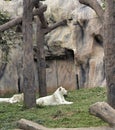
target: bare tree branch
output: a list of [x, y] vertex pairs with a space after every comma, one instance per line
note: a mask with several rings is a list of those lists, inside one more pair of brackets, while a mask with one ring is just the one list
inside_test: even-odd
[[47, 5], [45, 4], [41, 6], [40, 5], [39, 9], [35, 9], [33, 12], [33, 16], [39, 15], [40, 14], [46, 11], [47, 9]]
[[38, 15], [40, 20], [42, 24], [42, 28], [47, 28], [48, 26], [47, 20], [45, 18], [44, 13], [42, 13]]
[[0, 26], [0, 31], [4, 31], [12, 27], [13, 27], [18, 24], [22, 22], [22, 17], [17, 17], [19, 18], [16, 18], [12, 20], [11, 20], [8, 22]]
[[[43, 12], [39, 14], [38, 15], [38, 16], [42, 26], [42, 28], [47, 28], [48, 27], [48, 23], [44, 15], [44, 12]], [[39, 8], [44, 5], [42, 4], [44, 3], [39, 2], [38, 8]]]
[[[19, 25], [22, 21], [22, 16], [21, 16], [19, 17], [18, 17], [14, 19], [13, 19], [6, 23], [0, 26], [0, 32], [4, 31], [17, 25], [18, 23]], [[33, 16], [39, 15], [40, 14], [46, 11], [47, 9], [47, 5], [42, 5], [39, 9], [35, 9], [33, 12]]]
[[97, 1], [98, 0], [79, 0], [79, 2], [88, 6], [92, 8], [96, 13], [99, 17], [100, 19], [104, 19], [101, 17], [103, 17], [104, 11]]
[[51, 26], [50, 26], [43, 32], [46, 34], [50, 32], [60, 26], [66, 25], [67, 24], [67, 20], [63, 20], [61, 21], [56, 23]]

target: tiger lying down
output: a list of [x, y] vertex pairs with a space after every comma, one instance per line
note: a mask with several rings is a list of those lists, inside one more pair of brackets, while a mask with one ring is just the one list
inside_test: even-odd
[[3, 102], [9, 103], [14, 104], [12, 103], [22, 102], [24, 100], [24, 96], [22, 92], [21, 94], [15, 94], [10, 98], [0, 98], [0, 103]]
[[49, 105], [54, 105], [67, 104], [72, 104], [73, 102], [66, 101], [64, 97], [64, 95], [67, 95], [67, 90], [61, 86], [62, 87], [60, 87], [51, 95], [39, 98], [36, 100], [36, 104], [44, 106]]
[[[61, 86], [62, 87], [60, 87], [51, 95], [43, 97], [36, 99], [36, 104], [40, 105], [40, 106], [55, 105], [68, 104], [72, 104], [73, 102], [66, 101], [64, 97], [64, 95], [67, 95], [67, 90]], [[23, 93], [21, 94], [16, 94], [14, 95], [10, 98], [0, 98], [0, 102], [15, 103], [20, 102], [24, 100], [24, 96]]]

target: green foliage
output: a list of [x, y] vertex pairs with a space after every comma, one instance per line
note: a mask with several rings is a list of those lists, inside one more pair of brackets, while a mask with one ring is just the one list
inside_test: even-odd
[[105, 8], [105, 0], [102, 0], [102, 4], [103, 2], [102, 7], [104, 10]]
[[7, 12], [3, 11], [0, 11], [0, 25], [1, 25], [9, 21], [10, 19], [10, 18]]
[[21, 47], [22, 41], [22, 36], [21, 32], [20, 34], [15, 32], [15, 26], [13, 29], [9, 29], [5, 31], [0, 33], [0, 50], [2, 51], [1, 62], [0, 63], [8, 63], [10, 58], [10, 53], [12, 48], [16, 48], [17, 46]]
[[17, 127], [16, 125], [16, 121], [20, 120], [22, 118], [28, 119], [45, 126], [48, 127], [64, 127], [69, 128], [86, 127], [99, 126], [108, 125], [101, 120], [100, 119], [89, 114], [89, 109], [90, 105], [96, 102], [101, 101], [106, 101], [106, 92], [105, 88], [96, 87], [98, 88], [86, 89], [82, 89], [74, 91], [68, 92], [68, 96], [66, 100], [71, 101], [75, 102], [71, 105], [65, 105], [53, 106], [49, 106], [41, 107], [37, 106], [37, 108], [28, 109], [24, 109], [23, 106], [23, 104], [19, 103], [13, 104], [1, 103], [0, 106], [0, 129], [3, 130], [13, 129]]
[[[5, 39], [4, 36], [5, 32], [1, 32], [0, 35], [0, 49], [1, 49], [3, 53], [2, 56], [2, 63], [9, 61], [8, 60], [9, 47], [8, 44], [6, 37]], [[10, 17], [9, 17], [7, 12], [1, 11], [0, 12], [0, 25], [1, 25], [9, 21], [10, 19]]]
[[1, 36], [5, 33], [1, 34], [0, 35], [1, 35], [0, 40], [0, 48], [2, 51], [2, 58], [1, 56], [2, 63], [4, 63], [8, 62], [8, 57], [9, 51], [9, 47], [7, 41]]

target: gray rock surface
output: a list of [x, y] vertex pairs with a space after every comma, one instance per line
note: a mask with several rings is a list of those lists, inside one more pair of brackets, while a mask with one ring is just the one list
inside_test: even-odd
[[[45, 15], [49, 23], [52, 24], [59, 21], [63, 19], [67, 19], [67, 25], [62, 27], [57, 28], [50, 33], [46, 35], [46, 40], [47, 46], [45, 46], [47, 58], [46, 59], [48, 67], [46, 68], [47, 76], [47, 86], [49, 91], [56, 89], [60, 85], [68, 89], [72, 89], [88, 87], [106, 86], [103, 57], [104, 57], [103, 45], [103, 41], [99, 35], [102, 29], [102, 25], [95, 12], [90, 8], [79, 3], [78, 0], [56, 0], [53, 3], [52, 0], [47, 0], [43, 2], [48, 5], [47, 13], [46, 11]], [[23, 76], [22, 71], [22, 63], [23, 51], [21, 46], [22, 42], [19, 37], [15, 42], [15, 47], [11, 48], [9, 55], [10, 59], [4, 72], [3, 76], [0, 80], [0, 93], [4, 93], [13, 91], [14, 92], [18, 92], [22, 87]], [[7, 1], [1, 0], [0, 5], [0, 10], [7, 10], [12, 18], [14, 18], [17, 16], [22, 15], [22, 0], [13, 0], [9, 2]], [[36, 61], [35, 64], [35, 77], [36, 87], [38, 87], [38, 83], [36, 67]], [[36, 29], [36, 25], [34, 23], [34, 30]], [[101, 0], [98, 0], [101, 5]]]

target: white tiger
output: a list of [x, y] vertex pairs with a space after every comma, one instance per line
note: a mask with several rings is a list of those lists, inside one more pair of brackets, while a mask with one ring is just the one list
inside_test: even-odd
[[[60, 87], [51, 95], [43, 97], [36, 99], [36, 104], [44, 106], [50, 105], [54, 105], [67, 104], [72, 104], [73, 102], [66, 101], [64, 97], [64, 95], [67, 95], [67, 90], [61, 86], [62, 87]], [[21, 94], [15, 94], [10, 98], [0, 98], [0, 102], [4, 102], [11, 103], [11, 104], [19, 102], [24, 101], [24, 94], [23, 93]]]
[[67, 90], [61, 86], [62, 87], [60, 87], [51, 95], [39, 98], [36, 100], [36, 104], [43, 106], [52, 105], [68, 104], [72, 104], [73, 102], [66, 101], [64, 97], [64, 95], [67, 95]]
[[24, 97], [23, 93], [21, 94], [15, 94], [10, 98], [0, 98], [0, 102], [5, 102], [13, 104], [14, 103], [20, 102], [24, 100]]

